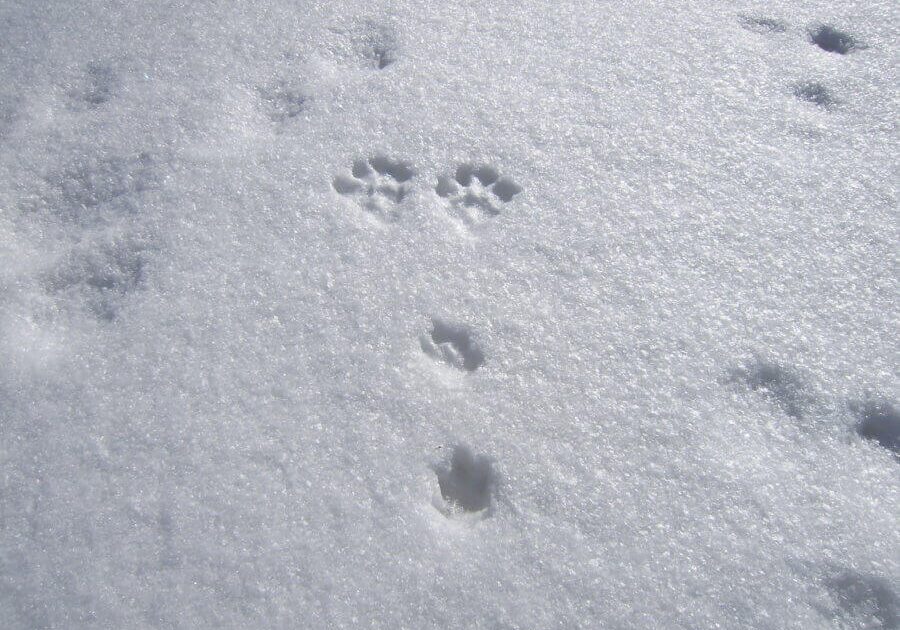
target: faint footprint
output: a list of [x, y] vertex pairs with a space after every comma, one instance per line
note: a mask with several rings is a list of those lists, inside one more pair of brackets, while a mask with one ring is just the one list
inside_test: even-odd
[[776, 364], [756, 359], [742, 366], [729, 371], [729, 380], [743, 384], [753, 391], [761, 393], [775, 403], [789, 416], [796, 418], [801, 418], [814, 401], [812, 397], [807, 392], [803, 382], [795, 375], [781, 366]]
[[113, 321], [128, 294], [140, 287], [145, 279], [149, 245], [145, 240], [138, 237], [126, 235], [119, 237], [92, 242], [74, 249], [59, 263], [54, 271], [46, 277], [45, 286], [49, 293], [83, 304], [98, 320]]
[[454, 449], [449, 463], [440, 464], [434, 468], [438, 481], [442, 500], [436, 502], [436, 506], [448, 517], [457, 517], [480, 518], [489, 514], [492, 502], [492, 493], [496, 484], [496, 477], [490, 459], [482, 455], [475, 456], [467, 446], [457, 445]]
[[326, 46], [338, 61], [344, 64], [353, 65], [380, 70], [385, 69], [396, 61], [399, 55], [399, 44], [395, 31], [389, 26], [370, 20], [352, 20], [347, 23], [333, 26], [328, 29]]
[[435, 318], [432, 322], [432, 330], [430, 334], [421, 335], [420, 343], [424, 352], [433, 358], [458, 369], [470, 372], [474, 371], [483, 365], [485, 361], [485, 356], [474, 340], [470, 329], [465, 326], [451, 324]]
[[306, 91], [298, 85], [281, 80], [268, 86], [257, 88], [269, 118], [274, 122], [285, 122], [298, 116], [306, 109], [308, 98]]
[[84, 104], [91, 108], [95, 108], [106, 103], [111, 99], [119, 84], [118, 77], [111, 65], [92, 61], [87, 67], [80, 85], [68, 93], [76, 108], [80, 104]]
[[351, 174], [339, 174], [333, 180], [333, 188], [341, 195], [355, 197], [360, 201], [362, 207], [383, 221], [392, 222], [398, 218], [398, 206], [408, 193], [408, 183], [415, 174], [410, 164], [403, 161], [398, 161], [382, 156], [378, 156], [367, 159], [358, 159], [353, 163]]
[[502, 176], [494, 166], [465, 163], [458, 167], [454, 177], [443, 175], [439, 177], [435, 190], [440, 197], [448, 199], [456, 216], [469, 226], [475, 225], [487, 218], [499, 216], [502, 205], [512, 200], [515, 195], [522, 191], [522, 187], [517, 184], [509, 177]]
[[822, 25], [809, 30], [810, 40], [824, 50], [828, 52], [832, 52], [845, 55], [856, 50], [860, 50], [867, 47], [852, 36], [829, 25]]
[[787, 24], [783, 21], [777, 19], [761, 16], [756, 16], [740, 15], [739, 20], [744, 28], [761, 34], [774, 33], [784, 33], [787, 29]]
[[136, 213], [140, 199], [143, 193], [158, 186], [159, 176], [156, 161], [146, 152], [130, 156], [105, 156], [89, 155], [77, 158], [60, 170], [49, 173], [45, 178], [47, 189], [41, 196], [39, 206], [43, 206], [62, 219], [84, 223], [98, 220], [106, 211], [119, 216]]
[[797, 83], [794, 87], [794, 95], [799, 99], [823, 107], [827, 108], [833, 105], [837, 102], [831, 93], [825, 86], [820, 83], [812, 81], [804, 81]]

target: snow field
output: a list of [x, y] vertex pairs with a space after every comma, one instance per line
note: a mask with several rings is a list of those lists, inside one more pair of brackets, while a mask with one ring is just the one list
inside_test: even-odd
[[888, 628], [900, 625], [897, 366], [897, 15], [892, 3], [489, 3], [120, 3], [8, 2], [0, 10], [5, 54], [0, 61], [0, 425], [0, 626], [11, 628], [445, 628]]

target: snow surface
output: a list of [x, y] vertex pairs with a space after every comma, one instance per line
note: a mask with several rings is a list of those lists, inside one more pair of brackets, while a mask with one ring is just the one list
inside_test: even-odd
[[900, 624], [900, 463], [898, 385], [898, 4], [892, 1], [584, 2], [565, 0], [302, 2], [1, 0], [0, 19], [0, 628], [897, 628]]

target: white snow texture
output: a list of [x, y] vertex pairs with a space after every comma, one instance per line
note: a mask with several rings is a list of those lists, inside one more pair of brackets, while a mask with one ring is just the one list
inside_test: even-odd
[[1, 0], [0, 19], [0, 629], [184, 628], [789, 629], [900, 628], [900, 405], [898, 401], [898, 180], [900, 159], [900, 18], [896, 1], [499, 0], [489, 1]]

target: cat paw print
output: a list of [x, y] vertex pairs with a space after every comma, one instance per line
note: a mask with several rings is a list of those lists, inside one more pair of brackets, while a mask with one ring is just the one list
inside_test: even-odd
[[378, 156], [367, 159], [358, 159], [354, 161], [350, 175], [340, 174], [333, 179], [333, 188], [341, 195], [357, 198], [363, 208], [385, 222], [395, 221], [399, 215], [399, 205], [408, 193], [410, 181], [415, 173], [408, 163], [391, 159], [383, 156]]
[[506, 176], [502, 176], [494, 166], [465, 163], [459, 166], [453, 177], [445, 175], [439, 177], [435, 191], [439, 196], [448, 200], [455, 215], [469, 226], [473, 226], [489, 218], [499, 216], [503, 205], [511, 200], [517, 194], [522, 191], [522, 187]]

